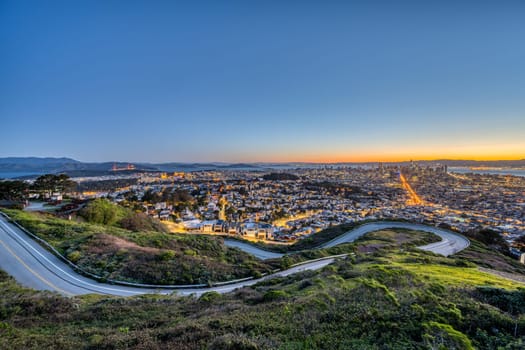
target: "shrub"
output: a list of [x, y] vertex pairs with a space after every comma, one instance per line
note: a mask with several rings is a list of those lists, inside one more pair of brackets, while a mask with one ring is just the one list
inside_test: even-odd
[[105, 199], [98, 198], [90, 202], [86, 207], [82, 209], [79, 213], [85, 220], [91, 223], [110, 225], [115, 223], [118, 218], [118, 216], [125, 208], [120, 208], [116, 205]]
[[242, 335], [225, 334], [227, 335], [216, 338], [208, 347], [209, 350], [257, 350], [258, 346], [253, 342]]
[[221, 294], [217, 292], [213, 291], [209, 291], [211, 292], [206, 292], [201, 295], [199, 299], [200, 301], [207, 302], [212, 302], [221, 298]]
[[121, 227], [128, 230], [137, 232], [142, 231], [151, 231], [168, 232], [167, 228], [160, 222], [148, 216], [144, 213], [131, 213], [131, 214], [122, 219], [119, 223]]
[[194, 250], [190, 249], [185, 249], [184, 251], [184, 255], [191, 256], [196, 256], [197, 254], [198, 253]]
[[67, 255], [67, 259], [74, 263], [77, 263], [80, 259], [82, 256], [82, 254], [78, 251], [73, 251]]
[[292, 261], [290, 257], [289, 256], [285, 256], [280, 259], [280, 268], [283, 270], [287, 269], [292, 265]]
[[426, 330], [426, 333], [423, 337], [428, 347], [432, 349], [447, 349], [470, 350], [475, 350], [469, 338], [464, 334], [456, 330], [450, 325], [431, 321], [423, 325]]
[[175, 258], [176, 254], [173, 250], [165, 250], [158, 255], [159, 259], [159, 260], [164, 261], [173, 260], [171, 259]]
[[267, 302], [284, 299], [285, 298], [289, 296], [288, 293], [282, 290], [270, 290], [266, 292], [263, 297], [263, 300]]

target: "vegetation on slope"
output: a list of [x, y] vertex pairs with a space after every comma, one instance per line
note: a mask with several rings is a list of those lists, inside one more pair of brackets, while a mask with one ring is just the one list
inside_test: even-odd
[[[465, 258], [446, 258], [416, 249], [408, 243], [384, 245], [372, 252], [362, 251], [361, 247], [377, 243], [379, 238], [372, 235], [356, 243], [356, 256], [335, 263], [317, 272], [306, 272], [272, 280], [225, 295], [209, 292], [199, 297], [157, 296], [150, 295], [132, 298], [110, 298], [103, 296], [87, 296], [68, 299], [48, 293], [33, 292], [20, 288], [6, 274], [0, 274], [0, 293], [5, 296], [0, 303], [0, 348], [23, 349], [251, 349], [522, 349], [525, 343], [525, 285], [481, 272]], [[399, 238], [394, 230], [390, 232], [390, 239]]]
[[[129, 218], [123, 209], [118, 208], [116, 213], [111, 212], [114, 208], [106, 209], [106, 203], [101, 204], [103, 215], [95, 214], [90, 220], [107, 224], [98, 224], [65, 220], [46, 213], [32, 213], [15, 210], [4, 210], [9, 216], [26, 228], [55, 247], [60, 253], [85, 270], [108, 279], [151, 284], [199, 284], [255, 276], [273, 270], [276, 266], [261, 261], [250, 255], [239, 250], [226, 247], [220, 237], [177, 234], [169, 234], [152, 230], [132, 231], [118, 227], [117, 223], [122, 222], [126, 225]], [[139, 217], [139, 223], [132, 223], [134, 227], [154, 229], [154, 224], [148, 226], [149, 218], [141, 223]]]
[[[254, 244], [264, 249], [282, 253], [288, 253], [301, 252], [307, 250], [316, 249], [323, 244], [328, 242], [340, 236], [345, 233], [365, 224], [377, 221], [378, 220], [364, 220], [359, 222], [347, 223], [326, 228], [303, 239], [301, 239], [290, 245], [277, 245], [269, 243], [257, 242]], [[418, 231], [420, 241], [419, 245], [424, 245], [441, 240], [438, 236], [420, 231]], [[400, 229], [401, 230], [393, 229], [389, 229], [387, 230], [402, 232], [416, 232], [412, 230]], [[398, 220], [402, 222], [407, 222], [404, 220]], [[384, 235], [383, 238], [388, 240]], [[389, 220], [393, 222], [397, 220]]]

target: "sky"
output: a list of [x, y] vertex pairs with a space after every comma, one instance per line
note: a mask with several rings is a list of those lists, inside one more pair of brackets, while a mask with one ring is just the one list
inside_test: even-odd
[[421, 159], [524, 159], [525, 151], [525, 1], [363, 1], [61, 1], [2, 0], [0, 4], [0, 156], [68, 156], [82, 161], [189, 162], [223, 161], [228, 162], [330, 162], [414, 160]]

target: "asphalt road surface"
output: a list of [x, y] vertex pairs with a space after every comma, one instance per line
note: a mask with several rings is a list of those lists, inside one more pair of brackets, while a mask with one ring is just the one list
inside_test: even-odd
[[48, 251], [18, 228], [7, 221], [4, 217], [0, 215], [0, 268], [14, 277], [20, 284], [34, 289], [55, 291], [67, 296], [71, 296], [91, 293], [124, 296], [129, 296], [152, 293], [170, 294], [175, 292], [182, 295], [194, 294], [199, 295], [206, 292], [213, 291], [221, 293], [226, 293], [242, 287], [252, 285], [263, 280], [279, 276], [286, 276], [301, 271], [319, 269], [333, 262], [337, 258], [333, 257], [298, 265], [283, 271], [260, 278], [221, 286], [198, 288], [145, 288], [124, 286], [98, 282], [77, 273], [68, 265]]
[[[159, 293], [166, 294], [175, 293], [183, 295], [193, 294], [198, 295], [211, 291], [226, 293], [242, 287], [252, 285], [263, 280], [279, 276], [286, 276], [301, 271], [319, 269], [333, 262], [338, 257], [330, 257], [305, 263], [261, 278], [224, 285], [211, 287], [187, 288], [144, 288], [101, 283], [81, 275], [76, 272], [67, 264], [45, 249], [16, 226], [8, 222], [4, 217], [0, 215], [0, 268], [10, 274], [22, 285], [39, 290], [50, 290], [69, 296], [94, 293], [101, 294], [124, 296], [129, 296], [152, 293]], [[395, 222], [379, 222], [364, 225], [346, 233], [335, 239], [321, 246], [321, 248], [334, 246], [341, 243], [350, 242], [367, 233], [387, 228], [402, 228], [427, 231], [437, 234], [442, 238], [441, 242], [434, 243], [420, 248], [444, 255], [449, 255], [468, 247], [469, 240], [451, 232], [428, 226]], [[262, 259], [275, 258], [283, 255], [266, 251], [248, 244], [231, 240], [226, 240], [227, 246], [233, 246], [253, 254]]]
[[[384, 221], [365, 224], [347, 232], [336, 238], [316, 248], [329, 248], [344, 243], [352, 242], [364, 235], [368, 233], [384, 229], [397, 228], [415, 230], [429, 232], [439, 236], [442, 240], [428, 245], [417, 247], [420, 249], [433, 252], [441, 255], [448, 256], [456, 253], [466, 248], [470, 245], [470, 241], [464, 237], [453, 232], [431, 226], [401, 222], [395, 222]], [[235, 240], [225, 239], [225, 245], [232, 247], [236, 247], [261, 259], [280, 258], [283, 254], [268, 251], [257, 247], [253, 245]]]

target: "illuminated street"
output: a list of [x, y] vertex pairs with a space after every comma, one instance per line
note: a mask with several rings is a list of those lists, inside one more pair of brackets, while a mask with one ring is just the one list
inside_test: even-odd
[[416, 192], [415, 192], [407, 181], [405, 177], [401, 172], [400, 175], [400, 179], [403, 187], [407, 192], [410, 198], [407, 202], [407, 205], [421, 205], [424, 203], [423, 202]]

